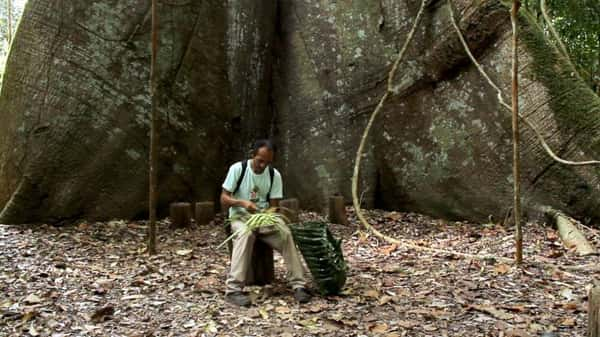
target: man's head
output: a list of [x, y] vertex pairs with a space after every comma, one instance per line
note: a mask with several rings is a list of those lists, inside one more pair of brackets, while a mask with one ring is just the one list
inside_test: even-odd
[[274, 152], [274, 146], [270, 140], [263, 139], [255, 142], [253, 149], [252, 156], [252, 169], [256, 174], [260, 174], [264, 172], [265, 168], [271, 164], [273, 160]]

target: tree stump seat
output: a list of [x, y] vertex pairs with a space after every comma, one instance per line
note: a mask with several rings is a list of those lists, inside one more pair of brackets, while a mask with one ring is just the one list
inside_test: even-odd
[[[270, 284], [274, 281], [274, 262], [273, 249], [267, 244], [257, 239], [254, 244], [251, 261], [251, 265], [246, 276], [246, 285], [251, 286], [253, 285], [262, 286]], [[226, 237], [232, 236], [231, 224], [226, 224], [225, 229]], [[233, 245], [232, 240], [228, 242], [229, 256], [231, 258]]]

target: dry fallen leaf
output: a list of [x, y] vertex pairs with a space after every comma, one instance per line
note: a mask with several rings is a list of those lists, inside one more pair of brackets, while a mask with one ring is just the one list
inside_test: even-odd
[[498, 274], [506, 274], [509, 270], [510, 272], [511, 267], [505, 264], [501, 264], [503, 263], [496, 265], [496, 267], [494, 269], [494, 271]]
[[535, 323], [531, 323], [530, 325], [529, 323], [528, 330], [531, 332], [537, 334], [545, 330], [545, 327], [542, 325]]
[[269, 315], [266, 309], [264, 308], [260, 308], [258, 311], [262, 318], [266, 320], [268, 320], [269, 319]]
[[247, 316], [250, 318], [258, 318], [260, 317], [260, 313], [259, 313], [258, 309], [254, 308], [250, 308], [247, 312]]
[[[8, 270], [0, 274], [1, 294], [6, 296], [0, 299], [0, 335], [29, 335], [30, 324], [39, 336], [59, 337], [106, 334], [108, 330], [116, 335], [141, 337], [171, 334], [175, 336], [255, 335], [330, 335], [343, 336], [356, 334], [391, 337], [427, 335], [436, 337], [459, 336], [527, 336], [523, 330], [532, 336], [584, 335], [586, 304], [584, 284], [590, 284], [595, 274], [583, 269], [576, 279], [568, 272], [531, 266], [523, 273], [494, 262], [480, 261], [469, 266], [469, 259], [449, 259], [442, 255], [400, 248], [387, 256], [383, 255], [392, 246], [384, 245], [373, 236], [366, 236], [366, 245], [357, 247], [355, 229], [333, 225], [332, 229], [344, 239], [342, 246], [350, 271], [344, 293], [338, 296], [316, 297], [306, 305], [297, 305], [280, 277], [273, 285], [273, 296], [258, 301], [249, 309], [225, 305], [224, 280], [230, 260], [226, 250], [216, 252], [211, 249], [225, 238], [221, 230], [163, 231], [159, 240], [167, 248], [155, 257], [136, 255], [146, 227], [125, 227], [138, 234], [111, 228], [103, 223], [90, 223], [90, 231], [83, 232], [76, 227], [27, 231], [0, 225], [0, 264]], [[498, 236], [495, 228], [482, 230], [477, 242], [468, 239], [475, 226], [452, 224], [441, 230], [432, 222], [419, 216], [401, 213], [407, 224], [392, 223], [384, 215], [375, 213], [376, 224], [390, 233], [436, 247], [468, 252], [480, 251], [504, 257], [511, 243], [509, 234]], [[576, 266], [585, 261], [565, 256], [559, 261], [549, 259], [547, 253], [563, 248], [546, 239], [546, 229], [541, 225], [531, 235], [533, 244], [528, 247], [535, 261]], [[112, 315], [100, 316], [96, 324], [90, 320], [94, 310], [110, 305], [116, 309]], [[277, 274], [283, 276], [283, 261], [276, 255]], [[25, 303], [28, 294], [36, 294], [40, 303]], [[478, 304], [485, 308], [482, 314], [470, 305]], [[501, 329], [495, 328], [492, 322], [504, 322]], [[251, 289], [252, 294], [262, 294], [259, 287]], [[40, 313], [35, 318], [32, 309]]]
[[505, 320], [509, 320], [513, 318], [514, 317], [513, 315], [488, 305], [472, 305], [468, 308], [475, 310], [489, 314], [494, 317], [500, 319]]
[[545, 255], [549, 258], [557, 258], [562, 256], [565, 254], [561, 251], [555, 250], [551, 250], [550, 252]]
[[374, 289], [369, 289], [365, 291], [364, 290], [363, 295], [366, 297], [375, 298], [375, 299], [379, 298], [380, 294], [378, 290]]
[[506, 337], [531, 337], [531, 335], [524, 330], [515, 328], [510, 328], [505, 331], [506, 335]]
[[562, 305], [563, 309], [568, 310], [572, 310], [574, 311], [579, 309], [579, 304], [576, 302], [567, 302], [569, 303], [565, 303]]
[[122, 300], [128, 300], [141, 299], [145, 298], [145, 296], [141, 294], [136, 294], [132, 295], [123, 296], [121, 299]]
[[180, 249], [182, 250], [177, 250], [176, 253], [177, 255], [184, 256], [191, 254], [193, 251], [193, 249]]
[[575, 319], [573, 318], [566, 318], [560, 323], [562, 326], [566, 326], [570, 327], [575, 326]]
[[322, 310], [327, 308], [328, 306], [325, 304], [319, 303], [315, 303], [317, 304], [312, 304], [308, 309], [309, 312], [316, 313], [322, 311]]
[[42, 302], [42, 299], [41, 299], [37, 296], [33, 294], [31, 294], [27, 296], [23, 301], [28, 304], [38, 304]]
[[215, 322], [211, 320], [206, 324], [204, 328], [205, 332], [213, 334], [217, 333], [218, 331], [217, 327]]
[[96, 286], [104, 288], [111, 288], [113, 285], [113, 279], [101, 278], [95, 281], [94, 284]]
[[31, 336], [35, 337], [40, 335], [38, 331], [37, 331], [33, 325], [29, 328], [29, 331], [28, 331]]
[[21, 320], [23, 323], [27, 322], [33, 318], [37, 316], [38, 316], [38, 312], [34, 311], [28, 311], [22, 316]]
[[393, 211], [391, 212], [385, 213], [384, 216], [391, 219], [393, 221], [397, 221], [402, 218], [402, 215], [400, 213]]
[[567, 288], [563, 288], [559, 293], [561, 296], [568, 300], [571, 300], [575, 298], [575, 296], [572, 291], [571, 289]]
[[291, 312], [291, 309], [289, 307], [283, 306], [279, 306], [275, 308], [275, 312], [277, 312], [279, 314], [286, 314]]
[[390, 244], [392, 245], [385, 246], [380, 248], [380, 253], [383, 255], [389, 255], [393, 252], [398, 248], [398, 245], [396, 244]]
[[384, 305], [388, 303], [393, 300], [393, 298], [392, 296], [384, 295], [379, 300], [378, 304], [380, 305]]
[[189, 329], [192, 328], [196, 326], [196, 324], [195, 320], [191, 319], [189, 320], [183, 324], [183, 328], [184, 327]]
[[547, 231], [546, 233], [546, 237], [548, 240], [555, 241], [559, 238], [556, 232], [554, 231]]
[[379, 334], [386, 332], [389, 328], [387, 324], [383, 323], [377, 323], [379, 324], [375, 324], [369, 327], [369, 330], [374, 333]]
[[98, 309], [91, 315], [90, 320], [95, 323], [99, 323], [104, 321], [114, 314], [115, 309], [111, 306], [108, 306]]
[[431, 309], [415, 309], [407, 311], [407, 313], [421, 315], [428, 318], [439, 319], [448, 316], [448, 312], [444, 311], [445, 310]]
[[436, 331], [437, 329], [437, 327], [431, 324], [430, 324], [423, 326], [423, 330], [430, 332]]
[[407, 329], [413, 328], [414, 327], [420, 325], [420, 323], [419, 322], [403, 320], [399, 320], [395, 322], [397, 323], [396, 324], [401, 327]]
[[358, 243], [361, 244], [362, 244], [368, 241], [369, 235], [369, 234], [363, 231], [359, 231], [358, 234], [359, 238]]
[[514, 305], [510, 306], [500, 306], [500, 308], [514, 312], [525, 312], [526, 310], [525, 306], [523, 305]]
[[310, 329], [315, 327], [319, 318], [319, 317], [314, 316], [314, 317], [298, 321], [299, 324]]

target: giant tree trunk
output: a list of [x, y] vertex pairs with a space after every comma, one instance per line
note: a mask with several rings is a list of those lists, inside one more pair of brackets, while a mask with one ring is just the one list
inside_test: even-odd
[[[118, 1], [64, 1], [32, 0], [27, 2], [19, 30], [11, 49], [0, 96], [0, 210], [0, 222], [15, 223], [40, 221], [59, 222], [81, 218], [96, 219], [147, 217], [148, 166], [147, 162], [150, 101], [148, 86], [150, 51], [150, 0]], [[226, 28], [226, 10], [221, 1], [210, 0], [170, 5], [160, 1], [159, 10], [164, 17], [159, 38], [163, 44], [158, 56], [157, 80], [160, 87], [161, 148], [159, 148], [158, 206], [164, 216], [169, 202], [179, 199], [213, 199], [220, 190], [219, 181], [226, 164], [222, 154], [226, 144], [226, 124], [229, 100], [224, 39]]]
[[[388, 100], [373, 132], [362, 165], [364, 201], [378, 207], [418, 211], [439, 216], [483, 220], [492, 215], [500, 217], [512, 206], [511, 117], [498, 104], [496, 93], [472, 66], [450, 24], [446, 1], [438, 1], [428, 9], [427, 16], [396, 76], [396, 94]], [[298, 177], [290, 183], [288, 191], [306, 198], [301, 201], [308, 207], [315, 207], [332, 191], [341, 191], [349, 198], [352, 158], [368, 116], [385, 90], [387, 71], [411, 25], [418, 8], [418, 1], [353, 1], [318, 7], [312, 2], [284, 0], [282, 4], [282, 31], [276, 52], [280, 61], [274, 86], [278, 119], [285, 158], [284, 176]], [[558, 56], [533, 21], [521, 14], [521, 110], [540, 128], [552, 147], [564, 157], [576, 160], [600, 157], [600, 99], [578, 79], [572, 76], [567, 63]], [[600, 214], [599, 199], [595, 196], [600, 190], [598, 167], [575, 168], [557, 165], [547, 156], [529, 129], [521, 131], [522, 146], [522, 184], [524, 211], [541, 201], [574, 214], [597, 218]], [[461, 16], [460, 25], [471, 48], [494, 79], [509, 98], [511, 51], [509, 9], [497, 1], [453, 1]]]
[[[319, 209], [331, 194], [339, 191], [349, 200], [353, 158], [369, 112], [385, 90], [385, 77], [420, 3], [408, 0], [364, 0], [331, 2], [296, 0], [256, 2], [210, 0], [177, 4], [159, 2], [165, 20], [162, 26], [158, 75], [161, 88], [161, 147], [159, 151], [159, 210], [174, 200], [212, 200], [216, 198], [228, 163], [239, 160], [251, 138], [272, 135], [280, 145], [275, 164], [283, 174], [286, 194], [298, 196], [304, 208]], [[147, 88], [150, 32], [147, 0], [121, 1], [110, 0], [72, 1], [29, 0], [9, 56], [0, 103], [0, 222], [65, 221], [84, 217], [89, 219], [128, 218], [146, 215], [147, 139], [150, 98]], [[469, 62], [451, 26], [445, 1], [432, 1], [396, 78], [396, 94], [390, 97], [372, 133], [362, 162], [361, 189], [365, 205], [425, 212], [434, 215], [478, 220], [505, 213], [512, 199], [510, 116], [498, 107], [495, 93]], [[600, 99], [572, 74], [533, 21], [521, 15], [521, 111], [535, 122], [560, 156], [575, 160], [600, 156]], [[538, 202], [577, 216], [599, 218], [599, 168], [555, 165], [546, 155], [529, 130], [522, 130], [522, 187], [525, 209]], [[508, 93], [510, 80], [510, 11], [497, 0], [453, 1], [468, 43], [496, 82]]]

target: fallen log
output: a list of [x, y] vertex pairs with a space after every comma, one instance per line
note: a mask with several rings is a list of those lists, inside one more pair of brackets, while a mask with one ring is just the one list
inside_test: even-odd
[[561, 212], [550, 207], [544, 206], [542, 210], [544, 214], [553, 220], [558, 230], [561, 239], [565, 247], [569, 249], [574, 247], [580, 256], [596, 254], [596, 250], [579, 230], [575, 224], [575, 220]]

